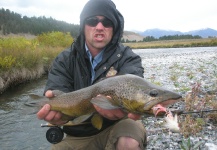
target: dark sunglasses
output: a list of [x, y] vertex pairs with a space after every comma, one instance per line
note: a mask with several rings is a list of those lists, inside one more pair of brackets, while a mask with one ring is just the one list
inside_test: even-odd
[[104, 27], [109, 28], [109, 27], [113, 27], [113, 25], [112, 21], [106, 18], [100, 19], [99, 19], [96, 17], [93, 17], [89, 18], [85, 20], [85, 24], [89, 26], [94, 27], [100, 22], [102, 23]]

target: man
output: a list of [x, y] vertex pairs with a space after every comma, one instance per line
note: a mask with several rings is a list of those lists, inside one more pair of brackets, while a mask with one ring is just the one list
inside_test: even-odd
[[[59, 90], [65, 92], [71, 92], [91, 85], [100, 79], [105, 77], [111, 67], [117, 71], [117, 74], [134, 74], [143, 77], [143, 68], [141, 64], [141, 58], [137, 55], [128, 47], [124, 47], [120, 42], [123, 33], [124, 25], [124, 19], [120, 12], [116, 8], [115, 4], [110, 0], [90, 0], [84, 7], [80, 16], [80, 34], [75, 42], [70, 48], [64, 51], [54, 60], [53, 65], [49, 73], [48, 79], [45, 90], [45, 97], [54, 97], [52, 90]], [[99, 130], [95, 128], [90, 124], [86, 124], [68, 127], [64, 126], [63, 130], [67, 135], [65, 139], [61, 142], [52, 146], [52, 149], [82, 149], [87, 150], [120, 149], [131, 150], [144, 149], [144, 145], [146, 144], [146, 139], [145, 130], [141, 122], [134, 121], [140, 119], [139, 115], [124, 112], [119, 109], [111, 110], [107, 110], [94, 106], [98, 113], [103, 116], [103, 124], [102, 129]], [[50, 105], [46, 105], [37, 113], [37, 117], [56, 125], [62, 125], [69, 120], [61, 120], [61, 112], [50, 111]], [[122, 119], [127, 117], [131, 119]]]

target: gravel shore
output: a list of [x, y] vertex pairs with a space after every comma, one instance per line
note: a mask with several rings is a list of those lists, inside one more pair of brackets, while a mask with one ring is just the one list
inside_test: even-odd
[[[149, 49], [133, 50], [141, 56], [144, 69], [145, 69], [144, 76], [145, 79], [170, 90], [179, 92], [185, 98], [187, 93], [191, 90], [192, 86], [199, 82], [201, 89], [201, 98], [206, 93], [213, 93], [216, 95], [212, 100], [217, 102], [217, 47], [203, 47], [199, 48], [193, 48]], [[41, 128], [39, 125], [45, 121], [39, 121], [34, 114], [28, 114], [33, 111], [22, 104], [24, 104], [30, 100], [29, 95], [33, 93], [40, 96], [43, 92], [46, 81], [46, 77], [39, 80], [33, 81], [29, 83], [23, 84], [1, 95], [0, 120], [1, 127], [0, 134], [1, 134], [0, 141], [1, 149], [12, 149], [17, 150], [26, 149], [30, 150], [41, 149], [50, 149], [50, 144], [46, 139], [45, 135], [48, 128]], [[213, 121], [205, 116], [210, 113], [205, 113], [202, 119], [205, 119], [205, 123], [202, 127], [202, 130], [195, 134], [191, 134], [189, 138], [190, 140], [190, 144], [188, 144], [188, 140], [182, 133], [173, 133], [163, 126], [164, 118], [146, 117], [142, 119], [147, 131], [147, 150], [181, 150], [180, 146], [183, 144], [187, 144], [186, 148], [183, 150], [217, 150], [217, 121]], [[183, 100], [170, 107], [170, 109], [184, 109], [186, 104]], [[185, 119], [187, 115], [179, 115], [178, 118], [180, 126], [184, 124], [183, 120]], [[194, 114], [194, 118], [200, 118], [200, 114]], [[195, 127], [191, 127], [189, 123], [190, 130], [195, 130]], [[196, 146], [198, 148], [192, 148]]]
[[[217, 93], [217, 47], [203, 47], [201, 48], [182, 48], [160, 49], [155, 49], [135, 50], [135, 52], [141, 56], [143, 61], [143, 65], [145, 69], [145, 78], [150, 81], [171, 90], [176, 91], [180, 93], [185, 97], [187, 93], [191, 91], [192, 86], [199, 83], [201, 88], [202, 93], [214, 93], [215, 95], [213, 100], [217, 101], [216, 95]], [[202, 128], [202, 130], [194, 135], [190, 135], [189, 138], [185, 138], [181, 133], [175, 133], [171, 132], [161, 125], [163, 124], [164, 118], [147, 117], [149, 118], [143, 118], [143, 122], [146, 127], [147, 131], [148, 146], [147, 147], [148, 150], [177, 150], [181, 149], [180, 145], [186, 144], [189, 148], [191, 145], [191, 150], [195, 149], [202, 150], [217, 150], [217, 124], [207, 119], [205, 123]], [[185, 109], [185, 102], [181, 101], [170, 108], [181, 109]], [[186, 116], [182, 115], [178, 117], [183, 119]], [[199, 118], [199, 113], [194, 116]], [[187, 144], [189, 139], [190, 144]], [[183, 122], [178, 122], [181, 124]]]

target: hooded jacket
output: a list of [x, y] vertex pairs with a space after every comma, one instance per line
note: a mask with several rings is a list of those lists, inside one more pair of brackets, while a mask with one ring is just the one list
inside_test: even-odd
[[[50, 90], [59, 90], [65, 92], [71, 92], [89, 86], [94, 83], [98, 80], [105, 77], [110, 68], [113, 67], [117, 70], [118, 74], [134, 74], [143, 77], [143, 69], [140, 56], [137, 55], [128, 47], [123, 46], [120, 42], [123, 33], [124, 25], [124, 19], [120, 12], [116, 8], [115, 4], [110, 0], [89, 0], [82, 10], [80, 17], [80, 34], [75, 42], [70, 47], [59, 54], [53, 62], [52, 67], [49, 73], [45, 91]], [[109, 44], [105, 47], [102, 61], [95, 67], [95, 77], [93, 83], [91, 83], [91, 65], [85, 49], [84, 24], [85, 19], [93, 16], [105, 16], [113, 22], [113, 31], [114, 31], [112, 39]], [[103, 126], [101, 130], [96, 129], [90, 124], [88, 124], [70, 127], [63, 127], [63, 131], [68, 135], [81, 137], [94, 135], [100, 132], [106, 128], [114, 124], [117, 121], [112, 121], [104, 118], [103, 122]]]

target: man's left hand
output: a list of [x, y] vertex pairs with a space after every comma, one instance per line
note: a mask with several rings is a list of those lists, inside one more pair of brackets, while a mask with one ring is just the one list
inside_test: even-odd
[[137, 114], [129, 113], [128, 114], [125, 112], [124, 112], [120, 109], [112, 109], [110, 110], [101, 108], [95, 105], [94, 106], [95, 108], [99, 114], [106, 118], [110, 120], [116, 120], [124, 118], [127, 114], [128, 118], [130, 118], [134, 120], [139, 120], [141, 116]]

